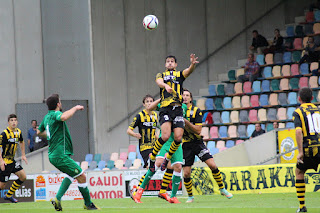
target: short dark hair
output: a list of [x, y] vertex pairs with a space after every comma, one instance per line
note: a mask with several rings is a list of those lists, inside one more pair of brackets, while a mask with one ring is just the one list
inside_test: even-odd
[[191, 100], [191, 104], [193, 104], [193, 96], [191, 92], [187, 89], [183, 89], [183, 92], [185, 92], [185, 91], [190, 93]]
[[57, 106], [57, 103], [58, 105], [60, 99], [58, 94], [52, 94], [51, 96], [47, 98], [46, 103], [48, 107], [48, 110], [55, 110]]
[[31, 123], [35, 121], [37, 124], [37, 120], [32, 120]]
[[15, 114], [10, 114], [8, 117], [8, 122], [9, 122], [11, 118], [17, 118], [17, 115]]
[[174, 62], [177, 63], [177, 61], [176, 57], [172, 55], [168, 55], [165, 60], [167, 60], [168, 58], [172, 58], [176, 61]]
[[257, 30], [253, 30], [252, 33], [257, 33], [258, 35], [258, 31]]
[[143, 99], [142, 103], [145, 103], [145, 100], [148, 98], [152, 98], [154, 102], [154, 100], [153, 96], [149, 95], [151, 94], [147, 94]]
[[280, 31], [277, 27], [274, 31], [276, 31], [280, 33]]
[[307, 87], [302, 87], [304, 88], [301, 88], [299, 92], [299, 96], [302, 102], [306, 103], [310, 103], [312, 99], [313, 95], [312, 97], [312, 91], [311, 89]]

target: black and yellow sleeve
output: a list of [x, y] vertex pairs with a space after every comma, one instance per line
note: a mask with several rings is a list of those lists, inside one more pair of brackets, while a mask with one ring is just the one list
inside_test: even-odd
[[[302, 129], [302, 123], [300, 117], [300, 115], [296, 112], [298, 111], [294, 111], [293, 116], [293, 120], [296, 130], [298, 128]], [[299, 110], [301, 109], [296, 109]]]
[[136, 126], [138, 126], [141, 120], [140, 118], [140, 114], [137, 114], [134, 118], [132, 122], [129, 127], [129, 128], [133, 130]]

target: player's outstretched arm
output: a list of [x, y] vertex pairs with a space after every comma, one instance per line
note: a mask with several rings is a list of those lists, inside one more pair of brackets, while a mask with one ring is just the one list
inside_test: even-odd
[[138, 139], [142, 138], [140, 137], [142, 136], [138, 133], [136, 133], [129, 127], [128, 126], [127, 133], [127, 134]]
[[146, 109], [152, 111], [156, 110], [158, 104], [160, 103], [161, 99], [158, 99], [156, 100], [146, 107]]
[[196, 54], [191, 54], [190, 57], [190, 66], [184, 70], [183, 71], [183, 76], [186, 78], [193, 72], [196, 66], [197, 63], [198, 65], [199, 61], [197, 61], [198, 59], [199, 58], [194, 55]]
[[165, 88], [167, 92], [171, 94], [173, 91], [173, 90], [168, 84], [164, 83], [164, 81], [161, 75], [161, 73], [158, 73], [156, 77], [156, 81], [157, 85], [161, 88]]
[[61, 121], [65, 121], [72, 117], [75, 113], [75, 112], [79, 110], [83, 110], [85, 108], [81, 105], [77, 105], [75, 106], [69, 110], [64, 112], [61, 116]]
[[184, 119], [185, 123], [185, 128], [186, 128], [191, 131], [195, 134], [201, 135], [200, 134], [202, 129], [202, 125], [195, 125], [191, 123], [191, 122], [186, 119]]

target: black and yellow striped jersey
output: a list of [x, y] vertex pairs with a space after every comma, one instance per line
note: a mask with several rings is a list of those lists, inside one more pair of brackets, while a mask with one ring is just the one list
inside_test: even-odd
[[21, 131], [19, 128], [16, 128], [15, 131], [12, 131], [8, 128], [7, 127], [0, 135], [0, 147], [2, 147], [2, 157], [4, 160], [6, 164], [8, 164], [13, 163], [15, 154], [17, 149], [18, 144], [19, 142], [23, 142], [23, 139]]
[[307, 157], [312, 157], [318, 154], [318, 148], [320, 145], [320, 139], [319, 141], [320, 135], [320, 112], [318, 108], [313, 104], [309, 103], [303, 103], [300, 107], [295, 110], [293, 114], [293, 119], [295, 126], [296, 129], [302, 129], [303, 139], [303, 145], [304, 155]]
[[139, 143], [140, 151], [141, 152], [148, 149], [152, 149], [155, 143], [156, 139], [155, 134], [158, 123], [158, 116], [156, 112], [152, 111], [150, 115], [145, 111], [147, 110], [143, 110], [135, 116], [132, 122], [129, 127], [133, 130], [136, 127], [138, 127], [140, 135], [141, 135], [141, 139], [139, 139]]
[[160, 88], [160, 99], [161, 97], [160, 107], [165, 107], [170, 105], [171, 104], [179, 103], [181, 104], [182, 103], [183, 83], [186, 78], [183, 74], [183, 71], [176, 71], [174, 70], [170, 71], [166, 70], [165, 72], [156, 74], [156, 79], [158, 79], [162, 78], [164, 82], [165, 83], [169, 85], [174, 91], [172, 94], [168, 93], [165, 88]]
[[[202, 113], [200, 109], [199, 108], [192, 105], [187, 109], [186, 114], [186, 119], [190, 121], [192, 124], [197, 125], [201, 125], [202, 127]], [[201, 141], [202, 137], [202, 136], [199, 135], [188, 131], [185, 129], [183, 136], [183, 142], [196, 142]]]

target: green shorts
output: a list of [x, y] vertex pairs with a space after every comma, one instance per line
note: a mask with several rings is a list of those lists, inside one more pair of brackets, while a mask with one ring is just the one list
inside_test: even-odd
[[67, 174], [68, 175], [73, 178], [75, 178], [81, 175], [83, 172], [79, 165], [68, 155], [63, 155], [59, 156], [49, 156], [49, 160], [52, 165], [53, 165], [62, 172]]
[[[172, 132], [171, 135], [168, 141], [163, 145], [158, 154], [156, 157], [157, 158], [165, 158], [166, 153], [168, 153], [172, 142], [174, 141], [174, 137]], [[170, 161], [171, 161], [171, 165], [173, 165], [177, 163], [183, 164], [183, 155], [182, 144], [180, 144], [179, 148], [177, 150], [173, 155]], [[161, 132], [160, 135], [159, 137], [161, 137]]]

